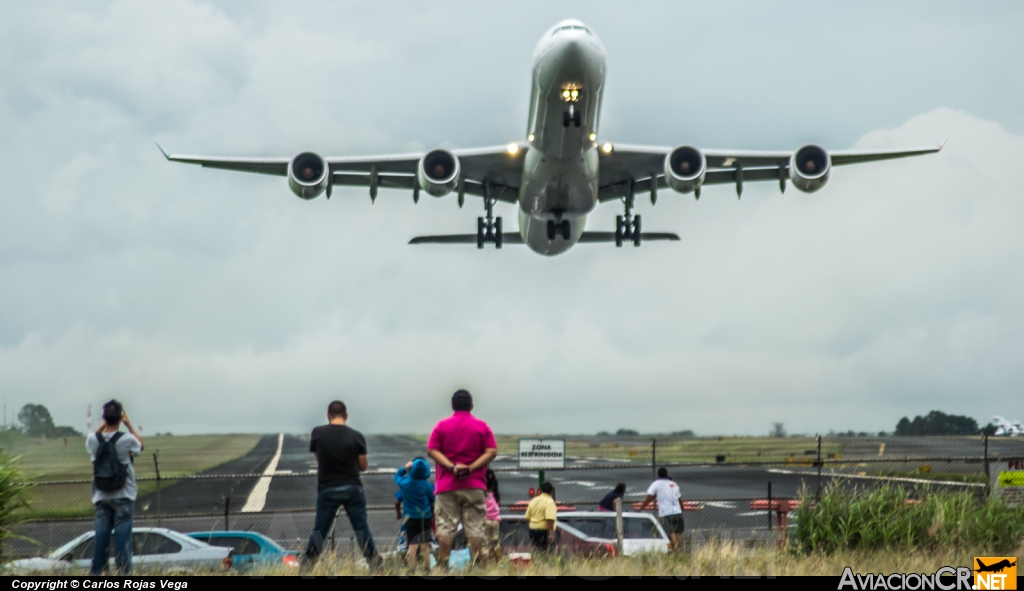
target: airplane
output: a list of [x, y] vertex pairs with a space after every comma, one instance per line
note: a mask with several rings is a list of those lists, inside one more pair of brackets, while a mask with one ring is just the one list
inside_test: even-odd
[[[699, 199], [706, 185], [733, 184], [739, 198], [746, 182], [777, 181], [783, 193], [789, 181], [801, 192], [812, 193], [826, 185], [834, 166], [922, 155], [941, 151], [942, 145], [903, 149], [829, 151], [813, 143], [785, 151], [760, 151], [704, 149], [689, 145], [670, 147], [620, 144], [598, 139], [606, 70], [605, 48], [597, 36], [582, 22], [570, 18], [546, 31], [534, 50], [531, 96], [525, 141], [515, 141], [502, 146], [374, 156], [323, 157], [315, 152], [303, 152], [290, 158], [228, 158], [169, 154], [160, 148], [167, 160], [221, 169], [285, 176], [293, 193], [306, 201], [325, 193], [329, 200], [334, 186], [368, 186], [370, 199], [375, 200], [380, 188], [411, 190], [414, 204], [423, 192], [438, 198], [455, 193], [460, 209], [467, 195], [483, 198], [484, 216], [478, 217], [476, 234], [413, 237], [409, 244], [492, 244], [499, 249], [504, 244], [524, 244], [537, 253], [550, 256], [562, 254], [578, 243], [614, 243], [618, 248], [628, 241], [639, 247], [646, 240], [680, 240], [675, 233], [642, 231], [641, 216], [632, 214], [637, 194], [649, 193], [652, 205], [657, 201], [659, 190], [668, 188]], [[617, 216], [615, 232], [585, 230], [587, 217], [599, 204], [621, 201], [624, 214]], [[502, 218], [494, 216], [493, 207], [499, 201], [518, 205], [518, 232], [504, 232]]]
[[1017, 436], [1024, 435], [1024, 425], [1020, 421], [1012, 420], [1008, 420], [998, 415], [993, 417], [991, 424], [996, 427], [995, 435], [1010, 436]]
[[977, 572], [991, 572], [996, 573], [1010, 567], [1016, 566], [1017, 562], [1006, 559], [1001, 560], [990, 565], [985, 565], [980, 559], [976, 558], [976, 561], [978, 565]]

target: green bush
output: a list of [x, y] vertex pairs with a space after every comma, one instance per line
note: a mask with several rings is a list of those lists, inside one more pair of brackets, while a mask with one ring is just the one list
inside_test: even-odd
[[891, 485], [886, 485], [872, 490], [842, 490], [840, 486], [833, 486], [825, 491], [820, 501], [812, 508], [813, 499], [804, 493], [802, 504], [793, 512], [797, 523], [790, 547], [798, 552], [831, 552], [848, 549], [867, 550], [892, 549], [901, 550], [947, 548], [968, 548], [998, 552], [1014, 551], [1024, 539], [1024, 506], [1010, 507], [995, 499], [986, 500], [969, 493], [934, 492], [926, 490], [921, 499], [911, 499], [907, 490]]
[[28, 491], [34, 486], [26, 481], [24, 475], [15, 463], [16, 458], [13, 458], [4, 452], [0, 452], [0, 546], [6, 539], [17, 535], [12, 530], [13, 526], [24, 521], [25, 510], [28, 506]]

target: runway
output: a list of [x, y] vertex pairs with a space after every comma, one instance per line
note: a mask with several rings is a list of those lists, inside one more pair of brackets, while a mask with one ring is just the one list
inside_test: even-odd
[[[183, 532], [230, 528], [264, 532], [289, 547], [300, 547], [312, 528], [316, 494], [316, 462], [309, 450], [308, 435], [267, 434], [244, 456], [202, 473], [200, 479], [180, 480], [163, 488], [158, 503], [156, 493], [141, 497], [136, 504], [136, 525], [167, 526]], [[684, 500], [699, 502], [700, 510], [685, 513], [687, 530], [765, 530], [769, 525], [766, 511], [750, 511], [750, 501], [765, 498], [770, 481], [773, 498], [796, 498], [804, 488], [813, 494], [818, 484], [817, 469], [809, 466], [760, 466], [708, 465], [672, 467], [669, 474], [679, 485]], [[907, 472], [929, 463], [938, 473], [981, 473], [981, 443], [977, 438], [874, 437], [843, 440], [843, 460], [865, 460], [883, 458], [922, 458], [918, 461], [823, 467], [822, 484], [829, 484], [837, 471], [844, 487], [870, 487], [884, 480], [869, 473], [886, 469]], [[558, 501], [576, 505], [579, 510], [594, 510], [597, 501], [620, 481], [627, 483], [627, 502], [642, 500], [653, 475], [649, 462], [572, 457], [567, 460], [567, 470], [548, 471], [545, 478], [555, 484]], [[369, 470], [362, 476], [372, 532], [383, 549], [393, 542], [399, 529], [394, 510], [394, 471], [416, 456], [427, 455], [423, 441], [402, 435], [367, 435]], [[9, 545], [15, 555], [35, 555], [50, 550], [92, 527], [91, 518], [25, 523], [17, 531], [42, 543], [41, 547], [15, 541]], [[503, 507], [528, 498], [529, 490], [538, 486], [538, 472], [518, 470], [512, 450], [501, 450], [492, 465], [498, 471]], [[989, 456], [1024, 456], [1024, 438], [989, 440]], [[939, 486], [947, 489], [980, 491], [977, 485], [944, 485], [907, 477], [894, 481], [905, 487]], [[350, 543], [353, 536], [347, 519], [341, 518], [335, 533], [340, 545]], [[974, 458], [971, 462], [934, 462], [933, 457]], [[157, 518], [158, 507], [163, 514], [175, 514], [174, 518]], [[221, 474], [246, 475], [217, 479]], [[225, 523], [226, 502], [231, 506]]]
[[[702, 510], [687, 513], [688, 527], [741, 529], [767, 527], [767, 514], [762, 511], [750, 511], [749, 501], [766, 497], [770, 481], [774, 498], [796, 498], [804, 488], [813, 493], [817, 485], [817, 470], [809, 467], [751, 466], [726, 466], [690, 466], [673, 468], [669, 475], [679, 484], [684, 499], [701, 502]], [[565, 471], [548, 471], [545, 478], [555, 484], [558, 501], [577, 504], [581, 510], [591, 510], [599, 499], [621, 481], [627, 483], [627, 501], [641, 501], [653, 476], [649, 463], [620, 461], [614, 468], [592, 467], [597, 463], [610, 463], [601, 459], [570, 458]], [[385, 519], [371, 519], [391, 535], [395, 487], [392, 473], [414, 457], [426, 455], [425, 445], [414, 438], [396, 435], [368, 435], [367, 439], [369, 470], [362, 478], [368, 506], [380, 510]], [[267, 492], [263, 511], [310, 509], [316, 504], [316, 462], [308, 447], [308, 436], [285, 434], [281, 442], [281, 455]], [[217, 507], [222, 511], [224, 491], [233, 494], [232, 513], [244, 506], [256, 478], [226, 483], [181, 483], [164, 491], [164, 508]], [[874, 438], [848, 447], [844, 457], [877, 457], [880, 443], [884, 443], [886, 453], [899, 456], [964, 455], [967, 450], [962, 442], [929, 438]], [[503, 505], [529, 498], [529, 490], [538, 486], [538, 474], [534, 471], [518, 471], [515, 457], [499, 451], [499, 456], [492, 464], [499, 474]], [[226, 473], [229, 468], [259, 475], [276, 452], [278, 435], [266, 435], [251, 453], [216, 471]], [[842, 475], [846, 486], [870, 486], [877, 483], [877, 478], [845, 470]], [[1003, 453], [1024, 453], [1024, 441], [1001, 440], [990, 442], [990, 448]], [[831, 482], [835, 468], [823, 468], [823, 483]], [[904, 486], [916, 487], [924, 484], [906, 480]], [[945, 488], [964, 490], [972, 487], [950, 485]], [[969, 469], [977, 472], [981, 466], [973, 465]]]

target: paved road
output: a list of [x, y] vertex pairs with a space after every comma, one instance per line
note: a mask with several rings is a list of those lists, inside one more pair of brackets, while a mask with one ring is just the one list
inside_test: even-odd
[[[163, 525], [184, 531], [224, 528], [224, 498], [231, 498], [230, 527], [262, 531], [293, 547], [311, 530], [316, 494], [315, 460], [308, 450], [308, 436], [283, 435], [277, 469], [268, 480], [264, 511], [307, 510], [287, 513], [240, 513], [278, 450], [279, 435], [265, 435], [249, 454], [203, 474], [248, 474], [252, 477], [181, 481], [161, 491], [160, 505], [164, 513], [215, 513], [219, 515], [163, 519]], [[765, 497], [770, 480], [774, 497], [796, 497], [804, 486], [813, 491], [818, 483], [815, 469], [807, 467], [702, 466], [674, 468], [670, 475], [679, 483], [685, 500], [701, 501], [702, 509], [685, 515], [689, 529], [766, 529], [767, 513], [748, 509], [750, 500]], [[370, 513], [371, 528], [380, 544], [387, 546], [398, 532], [393, 510], [393, 470], [425, 451], [422, 441], [403, 436], [371, 435], [367, 437], [371, 471], [363, 477], [368, 504], [382, 509]], [[652, 477], [650, 465], [620, 461], [615, 468], [594, 468], [595, 463], [609, 464], [609, 460], [574, 458], [566, 463], [572, 469], [548, 472], [546, 478], [556, 485], [558, 499], [588, 509], [619, 481], [627, 482], [627, 501], [641, 500]], [[980, 443], [975, 439], [906, 438], [857, 438], [844, 443], [843, 459], [888, 457], [981, 456]], [[41, 548], [20, 545], [13, 550], [18, 554], [35, 554], [58, 545], [91, 528], [90, 519], [64, 522], [30, 523], [18, 531], [43, 543]], [[492, 466], [499, 469], [503, 505], [527, 498], [529, 489], [537, 486], [537, 472], [517, 471], [514, 456], [500, 455]], [[876, 485], [879, 479], [856, 472], [888, 467], [907, 471], [907, 464], [842, 468], [847, 487]], [[1024, 438], [990, 440], [990, 455], [1024, 455]], [[155, 525], [156, 496], [151, 494], [137, 502], [138, 524]], [[980, 472], [980, 464], [934, 465], [936, 472]], [[344, 518], [338, 525], [337, 539], [346, 540], [353, 536]], [[904, 486], [917, 487], [921, 484], [907, 481]], [[826, 483], [832, 469], [825, 468]]]

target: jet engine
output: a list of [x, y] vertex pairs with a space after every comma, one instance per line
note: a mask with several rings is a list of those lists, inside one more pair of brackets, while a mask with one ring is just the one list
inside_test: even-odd
[[331, 180], [329, 167], [323, 158], [313, 152], [303, 152], [293, 158], [288, 167], [288, 180], [290, 189], [299, 197], [306, 200], [314, 199], [328, 189]]
[[442, 149], [436, 149], [429, 152], [422, 157], [417, 168], [417, 181], [420, 187], [432, 196], [441, 197], [452, 191], [457, 185], [461, 170], [458, 158], [450, 152]]
[[668, 185], [674, 190], [681, 193], [690, 193], [700, 188], [706, 176], [706, 159], [703, 153], [696, 148], [689, 146], [682, 146], [674, 149], [665, 158], [665, 175]]
[[791, 157], [789, 165], [789, 175], [793, 185], [803, 192], [811, 193], [818, 190], [824, 186], [828, 180], [831, 168], [830, 156], [826, 150], [816, 145], [806, 145], [795, 151]]

